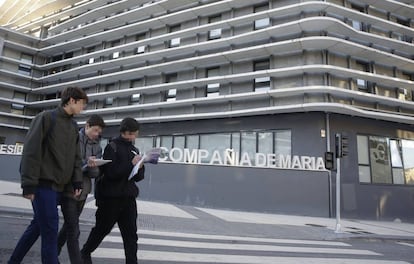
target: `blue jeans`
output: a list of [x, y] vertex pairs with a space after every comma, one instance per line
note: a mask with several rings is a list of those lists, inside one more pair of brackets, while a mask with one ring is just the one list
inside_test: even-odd
[[41, 238], [41, 256], [43, 264], [58, 264], [57, 243], [57, 236], [59, 220], [57, 207], [60, 194], [48, 187], [38, 187], [36, 191], [34, 199], [32, 203], [34, 214], [33, 218], [30, 224], [27, 228], [18, 242], [8, 262], [10, 264], [20, 264], [24, 257], [36, 241], [40, 234]]

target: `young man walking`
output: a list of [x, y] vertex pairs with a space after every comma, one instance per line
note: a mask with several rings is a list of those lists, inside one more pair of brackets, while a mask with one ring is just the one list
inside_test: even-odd
[[66, 242], [70, 261], [73, 264], [77, 264], [82, 263], [80, 254], [79, 243], [79, 217], [82, 212], [86, 199], [92, 188], [92, 179], [98, 177], [100, 171], [95, 161], [102, 158], [102, 149], [100, 143], [100, 136], [105, 125], [104, 120], [98, 115], [92, 115], [86, 122], [85, 127], [79, 131], [79, 135], [80, 149], [82, 160], [83, 188], [82, 192], [78, 198], [74, 197], [72, 193], [72, 189], [70, 184], [67, 185], [61, 199], [61, 208], [64, 218], [64, 223], [58, 235], [58, 254], [60, 253], [62, 248]]
[[83, 110], [88, 100], [86, 93], [81, 89], [76, 87], [68, 87], [61, 92], [61, 104], [56, 109], [39, 113], [32, 122], [25, 139], [21, 162], [21, 186], [23, 190], [23, 196], [31, 201], [34, 213], [32, 221], [18, 242], [8, 262], [10, 264], [20, 263], [40, 235], [41, 239], [41, 263], [46, 264], [58, 264], [57, 244], [58, 224], [59, 219], [57, 206], [60, 195], [66, 185], [71, 182], [73, 195], [78, 196], [82, 189], [82, 182], [81, 161], [78, 130], [72, 118]]
[[137, 149], [134, 145], [139, 129], [139, 124], [135, 119], [127, 117], [121, 121], [120, 128], [120, 135], [111, 141], [105, 148], [103, 158], [113, 162], [103, 165], [103, 175], [97, 178], [95, 185], [95, 194], [97, 209], [96, 214], [96, 222], [90, 233], [88, 238], [81, 251], [82, 257], [84, 264], [92, 263], [91, 254], [99, 245], [106, 235], [110, 233], [116, 222], [120, 230], [124, 245], [125, 255], [127, 264], [137, 264], [138, 235], [137, 234], [137, 211], [136, 198], [139, 194], [139, 190], [135, 183], [143, 179], [144, 177], [145, 168], [141, 165], [137, 173], [129, 180], [129, 176], [134, 166], [138, 163], [141, 158]]

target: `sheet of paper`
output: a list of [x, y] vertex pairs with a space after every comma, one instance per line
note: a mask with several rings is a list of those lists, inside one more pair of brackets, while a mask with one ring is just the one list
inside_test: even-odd
[[154, 148], [149, 150], [142, 156], [142, 157], [140, 161], [135, 165], [131, 171], [130, 176], [129, 174], [128, 180], [132, 179], [138, 172], [139, 169], [142, 163], [150, 162], [151, 160], [154, 156], [154, 154], [159, 156], [162, 152], [162, 149], [160, 148]]
[[98, 166], [100, 166], [110, 162], [112, 162], [112, 160], [99, 159], [95, 159], [95, 164]]
[[[100, 166], [110, 162], [112, 162], [112, 160], [96, 159], [95, 158], [95, 162], [97, 166]], [[86, 164], [82, 166], [82, 168], [83, 170], [87, 168], [88, 166], [88, 164]]]

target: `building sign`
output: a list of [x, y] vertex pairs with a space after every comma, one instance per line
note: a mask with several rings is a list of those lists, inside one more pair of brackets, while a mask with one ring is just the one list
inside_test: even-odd
[[246, 152], [239, 153], [231, 149], [226, 149], [225, 151], [221, 151], [216, 150], [211, 153], [205, 149], [187, 149], [173, 148], [169, 150], [166, 148], [162, 147], [164, 153], [168, 153], [168, 155], [162, 155], [159, 160], [162, 162], [165, 161], [176, 163], [203, 164], [220, 165], [254, 167], [269, 168], [286, 169], [309, 170], [325, 170], [324, 161], [323, 157], [317, 157], [292, 155], [285, 155], [269, 153], [255, 153], [253, 157]]
[[[167, 155], [163, 155], [159, 158], [159, 162], [185, 163], [192, 164], [202, 164], [219, 165], [253, 167], [285, 169], [310, 170], [325, 170], [324, 161], [322, 157], [303, 156], [295, 155], [285, 155], [270, 153], [256, 153], [253, 155], [249, 155], [249, 153], [245, 152], [240, 153], [231, 149], [227, 149], [223, 151], [215, 150], [211, 152], [205, 149], [186, 149], [176, 148], [168, 149], [162, 146], [163, 153], [168, 153]], [[14, 145], [0, 145], [0, 154], [21, 155], [23, 150], [23, 144], [18, 144]]]
[[17, 155], [21, 155], [23, 151], [23, 144], [8, 145], [4, 144], [0, 144], [0, 154]]

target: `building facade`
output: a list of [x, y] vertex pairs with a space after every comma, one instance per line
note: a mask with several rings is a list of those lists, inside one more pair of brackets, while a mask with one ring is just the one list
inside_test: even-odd
[[[55, 107], [59, 102], [60, 91], [67, 86], [78, 86], [86, 91], [91, 101], [78, 121], [81, 126], [90, 114], [100, 114], [108, 125], [103, 135], [106, 140], [118, 133], [118, 126], [123, 117], [132, 116], [143, 124], [136, 144], [142, 151], [161, 146], [167, 154], [158, 165], [149, 165], [147, 179], [142, 185], [141, 198], [146, 199], [220, 208], [333, 217], [336, 191], [336, 175], [340, 170], [341, 216], [372, 219], [400, 219], [414, 222], [414, 6], [412, 1], [333, 0], [329, 1], [261, 0], [226, 0], [94, 1], [77, 2], [39, 17], [26, 17], [27, 24], [17, 18], [0, 27], [0, 137], [4, 154], [18, 154], [33, 116], [40, 111]], [[346, 135], [348, 139], [348, 155], [340, 159], [334, 170], [325, 170], [325, 152], [336, 152], [336, 134]], [[19, 155], [12, 158], [18, 165]], [[10, 158], [1, 158], [7, 165]]]

